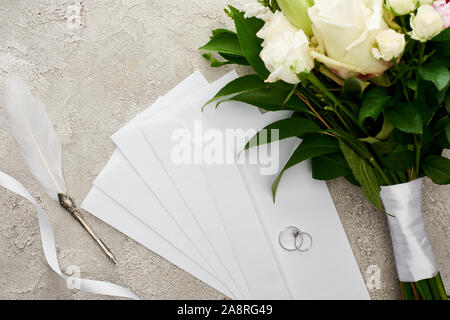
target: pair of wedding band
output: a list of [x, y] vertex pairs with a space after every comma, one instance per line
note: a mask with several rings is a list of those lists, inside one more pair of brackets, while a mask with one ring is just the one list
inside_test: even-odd
[[[294, 226], [289, 226], [282, 229], [279, 235], [279, 243], [282, 248], [287, 251], [298, 251], [305, 252], [310, 250], [312, 246], [313, 242], [312, 236], [309, 234], [300, 230], [300, 229]], [[286, 246], [282, 239], [286, 232], [291, 232], [293, 237], [293, 246]], [[308, 246], [304, 247], [303, 247], [305, 235], [310, 240]]]

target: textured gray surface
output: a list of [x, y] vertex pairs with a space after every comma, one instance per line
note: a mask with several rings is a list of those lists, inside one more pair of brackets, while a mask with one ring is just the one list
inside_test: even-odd
[[[110, 135], [196, 69], [200, 69], [211, 82], [225, 73], [227, 69], [211, 70], [196, 49], [208, 38], [211, 28], [231, 25], [222, 9], [226, 4], [226, 0], [150, 0], [96, 1], [2, 0], [0, 10], [0, 78], [9, 73], [16, 73], [30, 83], [33, 91], [46, 105], [51, 119], [64, 141], [64, 171], [70, 193], [81, 203], [91, 187], [91, 183], [107, 161], [114, 148]], [[50, 216], [55, 232], [59, 261], [63, 271], [73, 265], [79, 266], [83, 277], [117, 282], [132, 289], [145, 299], [223, 299], [222, 295], [94, 217], [89, 216], [90, 221], [117, 255], [120, 262], [118, 266], [112, 266], [93, 242], [73, 219], [47, 197], [31, 177], [6, 126], [5, 115], [0, 101], [0, 169], [24, 183], [36, 197]], [[47, 265], [42, 251], [36, 213], [28, 202], [2, 189], [0, 197], [0, 299], [80, 299], [105, 298], [67, 289], [65, 284]], [[378, 265], [381, 269], [381, 288], [371, 292], [373, 299], [399, 298], [390, 240], [385, 217], [370, 206], [360, 190], [339, 179], [328, 184], [363, 275], [369, 265]], [[424, 191], [424, 213], [427, 226], [446, 286], [450, 289], [450, 233], [449, 229], [450, 187], [439, 187], [426, 180]]]

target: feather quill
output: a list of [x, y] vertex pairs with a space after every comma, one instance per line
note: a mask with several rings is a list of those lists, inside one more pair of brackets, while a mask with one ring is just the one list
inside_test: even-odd
[[117, 263], [114, 255], [98, 236], [86, 220], [83, 215], [74, 202], [66, 193], [66, 186], [62, 171], [62, 148], [60, 139], [48, 117], [45, 108], [41, 102], [35, 98], [22, 80], [15, 76], [9, 76], [6, 80], [5, 105], [10, 127], [19, 145], [22, 155], [29, 167], [32, 174], [45, 190], [52, 199], [59, 201], [60, 205], [71, 214], [73, 218], [77, 220], [93, 238], [109, 258], [115, 263]]
[[58, 200], [58, 194], [66, 194], [66, 186], [62, 171], [61, 141], [48, 117], [44, 105], [32, 95], [30, 91], [22, 80], [15, 76], [9, 76], [6, 80], [5, 105], [8, 117], [9, 125], [20, 147], [21, 152], [33, 175], [53, 200]]

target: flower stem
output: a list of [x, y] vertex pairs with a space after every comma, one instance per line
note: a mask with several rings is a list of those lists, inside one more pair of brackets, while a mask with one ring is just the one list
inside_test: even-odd
[[438, 273], [434, 279], [437, 285], [440, 295], [441, 299], [444, 300], [448, 300], [449, 297], [447, 296], [442, 279], [440, 273]]
[[413, 291], [410, 283], [400, 282], [400, 286], [402, 293], [402, 299], [405, 300], [415, 300], [414, 292]]
[[338, 99], [327, 88], [316, 76], [313, 72], [310, 72], [307, 77], [307, 78], [314, 86], [320, 90], [334, 103], [355, 123], [364, 134], [368, 136], [369, 135], [367, 130], [358, 120], [348, 108]]
[[385, 184], [388, 185], [392, 185], [392, 180], [388, 178], [388, 177], [379, 165], [373, 156], [371, 157], [370, 157], [369, 161], [372, 165], [378, 172], [384, 181]]
[[[425, 49], [425, 45], [420, 42], [419, 43], [419, 56], [418, 58], [419, 66], [422, 66]], [[419, 95], [419, 81], [420, 79], [418, 71], [416, 71], [416, 79], [417, 87], [415, 92], [414, 99], [417, 100]]]
[[295, 91], [295, 93], [310, 109], [319, 120], [329, 129], [331, 129], [331, 127], [320, 115], [315, 109], [304, 95], [298, 91]]
[[413, 134], [414, 138], [415, 154], [415, 177], [416, 179], [419, 178], [420, 174], [420, 167], [421, 149], [421, 144], [419, 143], [417, 135]]
[[346, 128], [349, 132], [352, 132], [352, 130], [350, 126], [347, 123], [339, 112], [339, 111], [334, 108], [335, 107], [328, 106], [324, 108], [326, 109], [324, 110], [329, 110], [333, 112], [338, 118], [341, 122]]
[[433, 297], [430, 289], [426, 280], [421, 280], [417, 282], [416, 281], [415, 285], [423, 301], [424, 300], [433, 300]]
[[426, 280], [428, 284], [432, 294], [433, 300], [440, 300], [440, 294], [438, 289], [437, 284], [435, 280], [435, 276], [434, 278], [428, 279]]

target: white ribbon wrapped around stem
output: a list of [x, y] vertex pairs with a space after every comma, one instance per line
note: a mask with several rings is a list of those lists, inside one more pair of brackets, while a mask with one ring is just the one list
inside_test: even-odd
[[403, 282], [416, 282], [425, 279], [431, 278], [437, 275], [438, 271], [437, 263], [427, 234], [422, 214], [421, 206], [422, 178], [408, 183], [381, 187], [381, 191], [380, 195], [387, 213], [389, 213], [388, 219], [396, 264], [399, 280]]
[[[49, 218], [45, 212], [22, 184], [8, 175], [0, 171], [0, 185], [9, 190], [23, 197], [31, 202], [36, 208], [38, 217], [42, 243], [44, 254], [49, 265], [59, 276], [66, 280], [71, 278], [62, 273], [58, 263], [53, 233]], [[140, 299], [135, 294], [128, 289], [112, 283], [85, 279], [79, 279], [75, 279], [80, 290], [92, 293], [97, 294], [130, 298], [133, 299]]]

